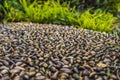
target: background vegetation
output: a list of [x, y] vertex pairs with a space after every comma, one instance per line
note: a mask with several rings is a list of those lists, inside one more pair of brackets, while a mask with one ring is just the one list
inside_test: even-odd
[[[118, 20], [117, 16], [119, 16], [118, 13], [118, 12], [120, 8], [120, 0], [68, 0], [70, 1], [64, 0], [27, 0], [0, 0], [1, 5], [0, 6], [0, 17], [2, 22], [24, 22], [22, 21], [29, 22], [46, 23], [58, 24], [67, 25], [72, 25], [78, 28], [84, 28], [98, 31], [111, 33], [114, 30], [113, 23], [118, 22], [115, 20]], [[116, 29], [117, 33], [119, 33], [120, 32], [118, 28]], [[118, 25], [117, 27], [119, 27]]]

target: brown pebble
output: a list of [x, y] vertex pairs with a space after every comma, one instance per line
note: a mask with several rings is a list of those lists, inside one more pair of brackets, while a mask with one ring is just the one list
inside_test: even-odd
[[23, 78], [19, 76], [15, 76], [13, 80], [25, 80]]
[[32, 72], [27, 72], [25, 73], [29, 76], [33, 76], [37, 73], [34, 71], [30, 71]]
[[65, 65], [68, 65], [70, 63], [66, 60], [62, 60]]
[[49, 66], [47, 65], [49, 64], [45, 63], [43, 65], [45, 68]]
[[91, 72], [89, 76], [92, 77], [96, 75], [96, 72]]
[[38, 76], [34, 79], [37, 80], [45, 80], [45, 76]]
[[26, 70], [24, 68], [20, 66], [16, 66], [15, 69], [24, 70], [22, 71]]
[[89, 61], [89, 65], [93, 67], [95, 66], [95, 62], [93, 61]]

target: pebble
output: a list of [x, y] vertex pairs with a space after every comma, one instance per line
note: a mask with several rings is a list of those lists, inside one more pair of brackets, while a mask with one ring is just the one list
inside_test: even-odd
[[71, 74], [73, 73], [73, 71], [67, 68], [63, 68], [60, 70], [66, 73]]
[[45, 80], [45, 76], [38, 76], [34, 79], [39, 80]]
[[5, 69], [0, 72], [3, 74], [9, 73], [8, 72], [8, 70]]
[[101, 71], [97, 74], [103, 76], [107, 74], [103, 71]]
[[100, 77], [99, 77], [95, 80], [104, 80]]
[[9, 66], [9, 62], [5, 60], [4, 59], [3, 63], [5, 66]]
[[21, 71], [18, 69], [11, 69], [10, 72], [13, 73], [19, 73]]
[[3, 76], [1, 80], [9, 80], [11, 78], [8, 76]]
[[17, 61], [16, 66], [20, 66], [22, 63], [23, 62], [18, 62]]
[[[119, 71], [120, 61], [119, 62], [120, 56], [120, 37], [112, 34], [108, 34], [104, 32], [100, 32], [84, 29], [78, 29], [74, 28], [71, 26], [55, 25], [49, 24], [22, 23], [10, 23], [6, 24], [0, 24], [0, 80], [80, 80], [101, 80], [105, 79], [106, 80], [120, 80], [119, 75], [120, 75]], [[111, 74], [105, 74], [109, 72]]]
[[13, 80], [23, 80], [23, 78], [19, 76], [15, 76]]
[[24, 68], [20, 66], [16, 66], [15, 69], [18, 70], [26, 70]]
[[72, 78], [79, 79], [79, 74], [74, 73], [73, 76], [74, 77]]
[[89, 71], [86, 69], [85, 69], [82, 74], [82, 76], [89, 76]]
[[85, 75], [84, 80], [89, 80], [89, 78], [90, 77], [86, 76]]
[[41, 76], [41, 73], [36, 73], [36, 76]]
[[31, 77], [32, 76], [33, 76], [37, 73], [34, 71], [30, 71], [32, 72], [26, 72], [27, 75]]
[[23, 80], [29, 80], [30, 79], [28, 75], [22, 75]]

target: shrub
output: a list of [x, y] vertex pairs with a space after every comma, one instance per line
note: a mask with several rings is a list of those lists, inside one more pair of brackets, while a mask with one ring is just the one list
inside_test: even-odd
[[68, 2], [70, 2], [70, 7], [76, 6], [76, 10], [81, 12], [82, 11], [87, 10], [89, 8], [94, 8], [95, 10], [98, 9], [102, 9], [107, 11], [108, 12], [113, 13], [116, 17], [116, 14], [118, 10], [119, 8], [120, 10], [120, 0], [61, 0], [61, 3]]
[[82, 13], [79, 13], [81, 12], [75, 10], [75, 6], [74, 8], [70, 8], [70, 3], [66, 3], [66, 2], [61, 4], [59, 0], [58, 1], [50, 0], [44, 2], [40, 0], [35, 0], [32, 2], [29, 0], [25, 0], [15, 1], [11, 3], [11, 2], [6, 0], [4, 3], [4, 6], [2, 6], [3, 10], [5, 14], [4, 22], [5, 21], [27, 21], [31, 22], [46, 23], [62, 24], [65, 25], [71, 25], [75, 26], [79, 28], [83, 28], [95, 30], [100, 31], [110, 32], [112, 30], [111, 26], [115, 19], [112, 14], [108, 13], [104, 12], [106, 11], [99, 10], [99, 9], [92, 13], [90, 11], [92, 10], [90, 9]]
[[5, 9], [4, 7], [5, 17], [6, 15], [5, 20], [10, 21], [29, 21], [43, 23], [49, 23], [64, 24], [69, 24], [66, 17], [68, 16], [72, 16], [74, 14], [69, 10], [68, 6], [69, 8], [69, 4], [64, 3], [63, 5], [62, 3], [62, 7], [59, 1], [57, 2], [53, 1], [55, 0], [49, 1], [45, 1], [47, 2], [42, 3], [42, 1], [36, 1], [36, 0], [31, 3], [30, 0], [20, 0], [20, 3], [16, 2], [13, 3], [17, 5], [15, 6], [9, 5], [9, 2], [7, 1], [4, 2], [4, 5]]
[[81, 14], [79, 18], [78, 16], [78, 20], [79, 26], [85, 28], [99, 31], [104, 32], [102, 31], [109, 32], [112, 30], [111, 24], [112, 26], [112, 24], [115, 20], [117, 18], [113, 17], [113, 15], [109, 13], [106, 13], [106, 12], [99, 9], [97, 10], [92, 14], [90, 11], [90, 9], [88, 9], [88, 10]]
[[5, 0], [3, 6], [1, 6], [1, 7], [3, 11], [2, 16], [4, 15], [4, 21], [20, 21], [24, 19], [24, 15], [22, 11], [18, 9], [20, 9], [19, 3], [16, 1], [9, 1]]

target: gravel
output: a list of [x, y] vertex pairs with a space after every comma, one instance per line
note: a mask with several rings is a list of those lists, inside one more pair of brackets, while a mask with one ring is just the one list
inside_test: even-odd
[[0, 24], [0, 80], [120, 80], [120, 37], [118, 36], [114, 36], [113, 34], [109, 34], [85, 29], [77, 29], [70, 26], [55, 25], [49, 24], [44, 24], [24, 23], [13, 23], [9, 24]]

